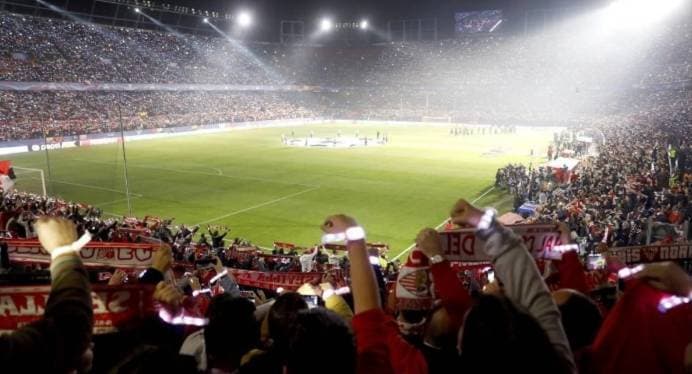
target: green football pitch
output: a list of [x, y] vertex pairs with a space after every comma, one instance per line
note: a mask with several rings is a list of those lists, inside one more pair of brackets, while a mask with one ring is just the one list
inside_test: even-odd
[[[509, 163], [543, 164], [546, 146], [552, 137], [551, 130], [521, 128], [514, 134], [450, 136], [448, 126], [390, 125], [384, 123], [363, 125], [321, 124], [305, 125], [292, 128], [266, 128], [162, 139], [127, 142], [126, 147], [132, 211], [137, 216], [152, 215], [174, 219], [177, 224], [224, 224], [233, 229], [229, 237], [243, 237], [261, 246], [270, 247], [273, 241], [290, 242], [305, 246], [317, 243], [320, 237], [319, 224], [330, 213], [344, 213], [354, 216], [367, 229], [369, 241], [388, 243], [395, 254], [408, 247], [420, 228], [440, 225], [456, 198], [464, 197], [482, 206], [496, 206], [501, 212], [511, 208], [511, 199], [505, 192], [494, 190], [484, 194], [493, 186], [496, 169]], [[44, 169], [48, 193], [68, 200], [88, 203], [102, 208], [107, 214], [122, 215], [127, 213], [122, 147], [117, 144], [22, 154], [10, 156], [15, 166]], [[288, 147], [282, 144], [281, 135], [295, 131], [295, 137], [305, 136], [312, 131], [316, 137], [334, 136], [338, 131], [352, 136], [357, 131], [374, 139], [377, 131], [389, 133], [390, 142], [385, 146], [342, 149]], [[38, 191], [37, 175], [19, 170], [17, 189]], [[536, 157], [530, 157], [530, 148], [535, 148]]]

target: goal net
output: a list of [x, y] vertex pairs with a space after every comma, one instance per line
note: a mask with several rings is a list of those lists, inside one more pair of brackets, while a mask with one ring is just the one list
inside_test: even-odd
[[46, 184], [44, 172], [42, 169], [27, 168], [15, 166], [12, 166], [16, 176], [14, 187], [16, 191], [33, 193], [46, 196]]

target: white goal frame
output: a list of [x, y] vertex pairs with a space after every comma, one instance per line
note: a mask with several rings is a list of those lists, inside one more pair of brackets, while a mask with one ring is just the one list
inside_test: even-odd
[[16, 166], [12, 166], [13, 169], [17, 170], [21, 170], [35, 172], [39, 172], [40, 174], [41, 184], [42, 190], [42, 194], [44, 197], [47, 196], [46, 183], [45, 178], [45, 174], [43, 169], [32, 168], [28, 168]]

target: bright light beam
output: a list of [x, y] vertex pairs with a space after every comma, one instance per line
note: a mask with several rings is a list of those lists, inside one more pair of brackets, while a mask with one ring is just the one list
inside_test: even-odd
[[226, 33], [220, 29], [210, 21], [206, 23], [225, 39], [226, 39], [231, 46], [258, 66], [264, 71], [273, 79], [279, 82], [283, 82], [284, 81], [283, 77], [272, 69], [264, 63], [255, 55], [236, 40], [232, 38]]
[[156, 19], [152, 17], [141, 11], [138, 13], [140, 14], [149, 20], [153, 23], [179, 38], [186, 40], [187, 39], [184, 35], [162, 23]]
[[101, 25], [92, 23], [85, 19], [79, 17], [66, 10], [45, 2], [42, 0], [37, 0], [38, 3], [57, 13], [58, 13], [76, 22], [76, 23], [88, 25], [94, 27], [95, 31], [102, 35], [115, 44], [124, 43], [135, 49], [139, 53], [143, 55], [150, 55], [160, 59], [165, 58], [162, 54], [144, 48], [135, 42], [128, 39], [124, 39], [120, 36], [113, 33], [108, 27]]

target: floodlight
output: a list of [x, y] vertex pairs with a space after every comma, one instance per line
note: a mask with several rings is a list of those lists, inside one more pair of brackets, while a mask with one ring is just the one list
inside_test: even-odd
[[205, 17], [203, 20], [204, 23], [209, 23], [209, 19]]
[[333, 26], [332, 21], [328, 18], [323, 18], [320, 22], [320, 31], [325, 32], [329, 31]]
[[134, 12], [136, 13], [140, 13], [141, 12], [140, 8], [136, 7], [138, 8], [134, 8]]
[[252, 23], [252, 18], [249, 12], [244, 11], [239, 13], [237, 17], [237, 21], [238, 25], [244, 28], [250, 26]]
[[369, 25], [368, 21], [364, 19], [365, 20], [361, 20], [359, 25], [360, 29], [364, 30], [368, 29]]

